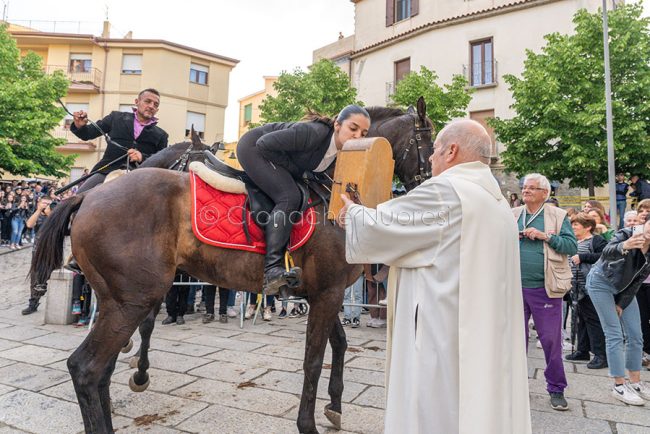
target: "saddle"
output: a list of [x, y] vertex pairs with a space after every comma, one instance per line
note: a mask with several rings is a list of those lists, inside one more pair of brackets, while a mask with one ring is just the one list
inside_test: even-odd
[[[264, 228], [268, 219], [259, 217], [262, 216], [266, 217], [273, 209], [275, 205], [272, 199], [252, 181], [245, 171], [238, 170], [229, 166], [219, 159], [209, 151], [205, 151], [205, 166], [212, 171], [225, 178], [238, 180], [244, 185], [238, 188], [243, 188], [247, 195], [246, 206], [250, 211], [253, 221], [262, 228]], [[301, 205], [299, 209], [300, 214], [303, 214], [307, 209], [323, 203], [327, 205], [329, 201], [329, 189], [326, 183], [328, 180], [317, 174], [309, 173], [305, 173], [302, 179], [296, 182], [301, 195]], [[315, 192], [319, 198], [317, 201], [310, 201], [310, 190]], [[245, 227], [245, 231], [249, 230]]]

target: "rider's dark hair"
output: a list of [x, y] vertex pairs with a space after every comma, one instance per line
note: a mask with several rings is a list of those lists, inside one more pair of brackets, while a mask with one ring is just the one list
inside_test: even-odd
[[351, 116], [356, 114], [360, 114], [364, 116], [370, 120], [370, 116], [366, 109], [358, 105], [353, 104], [345, 107], [333, 119], [322, 115], [315, 111], [309, 109], [307, 114], [300, 120], [305, 121], [314, 121], [323, 123], [331, 127], [337, 122], [341, 123], [346, 120]]
[[160, 99], [160, 92], [153, 88], [148, 88], [143, 90], [138, 94], [138, 98], [141, 98], [144, 93], [151, 93], [157, 95]]

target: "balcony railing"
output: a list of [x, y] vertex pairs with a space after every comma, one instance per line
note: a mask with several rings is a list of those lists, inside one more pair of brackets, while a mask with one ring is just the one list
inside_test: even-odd
[[69, 66], [61, 65], [46, 65], [45, 68], [46, 73], [50, 74], [56, 71], [62, 71], [68, 78], [71, 82], [71, 86], [89, 86], [95, 88], [95, 90], [100, 90], [102, 79], [102, 71], [92, 67], [84, 70], [76, 71], [71, 71]]
[[463, 65], [463, 74], [468, 82], [470, 87], [494, 86], [498, 83], [497, 76], [498, 78], [497, 70], [498, 62], [495, 60], [485, 62], [479, 62], [468, 65]]
[[66, 140], [66, 145], [82, 145], [89, 150], [95, 149], [99, 149], [101, 145], [100, 138], [98, 138], [86, 141], [80, 139], [73, 133], [69, 129], [62, 126], [59, 126], [50, 132], [53, 137], [57, 138], [61, 138]]

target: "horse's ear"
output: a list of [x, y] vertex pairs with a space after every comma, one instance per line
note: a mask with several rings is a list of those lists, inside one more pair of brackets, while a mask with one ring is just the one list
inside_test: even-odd
[[426, 103], [423, 96], [418, 97], [417, 106], [417, 113], [419, 117], [422, 121], [424, 124], [426, 117]]
[[409, 105], [406, 111], [407, 114], [414, 114], [416, 113], [415, 108], [411, 105]]
[[194, 146], [197, 146], [202, 145], [202, 142], [200, 137], [193, 127], [193, 123], [191, 126], [191, 141]]

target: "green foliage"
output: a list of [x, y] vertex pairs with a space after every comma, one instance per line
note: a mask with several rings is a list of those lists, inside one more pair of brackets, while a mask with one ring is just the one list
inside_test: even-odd
[[48, 76], [43, 70], [41, 58], [32, 52], [21, 58], [16, 43], [7, 30], [6, 25], [1, 25], [0, 30], [0, 175], [4, 172], [27, 176], [37, 174], [59, 176], [64, 176], [74, 160], [74, 156], [66, 157], [56, 152], [54, 148], [65, 143], [64, 140], [53, 138], [49, 132], [59, 123], [65, 114], [63, 110], [55, 105], [56, 99], [66, 95], [68, 82], [61, 71]]
[[322, 59], [311, 67], [309, 71], [305, 72], [298, 68], [292, 73], [283, 72], [273, 86], [278, 92], [277, 97], [267, 96], [260, 105], [261, 116], [261, 123], [298, 121], [310, 110], [326, 116], [334, 116], [343, 108], [350, 104], [361, 104], [356, 101], [356, 90], [351, 86], [347, 74], [329, 60]]
[[427, 109], [427, 115], [433, 123], [435, 131], [440, 131], [451, 119], [465, 116], [465, 110], [471, 99], [472, 88], [468, 88], [467, 80], [461, 75], [453, 75], [451, 84], [446, 84], [442, 87], [435, 83], [439, 76], [434, 72], [421, 65], [420, 73], [412, 72], [406, 75], [397, 85], [395, 91], [391, 98], [396, 105], [403, 106], [415, 105], [420, 96], [424, 97]]
[[[547, 43], [540, 54], [528, 50], [524, 71], [521, 78], [510, 75], [504, 77], [513, 93], [515, 116], [511, 119], [495, 119], [491, 121], [500, 141], [507, 146], [502, 156], [506, 169], [519, 175], [532, 172], [538, 172], [558, 181], [569, 177], [571, 186], [584, 188], [607, 183], [607, 153], [602, 16], [600, 11], [592, 14], [580, 9], [574, 16], [575, 35], [548, 34], [545, 38]], [[642, 6], [634, 5], [621, 5], [608, 14], [614, 133], [617, 171], [649, 176], [650, 142], [650, 48], [649, 18], [641, 18]]]

